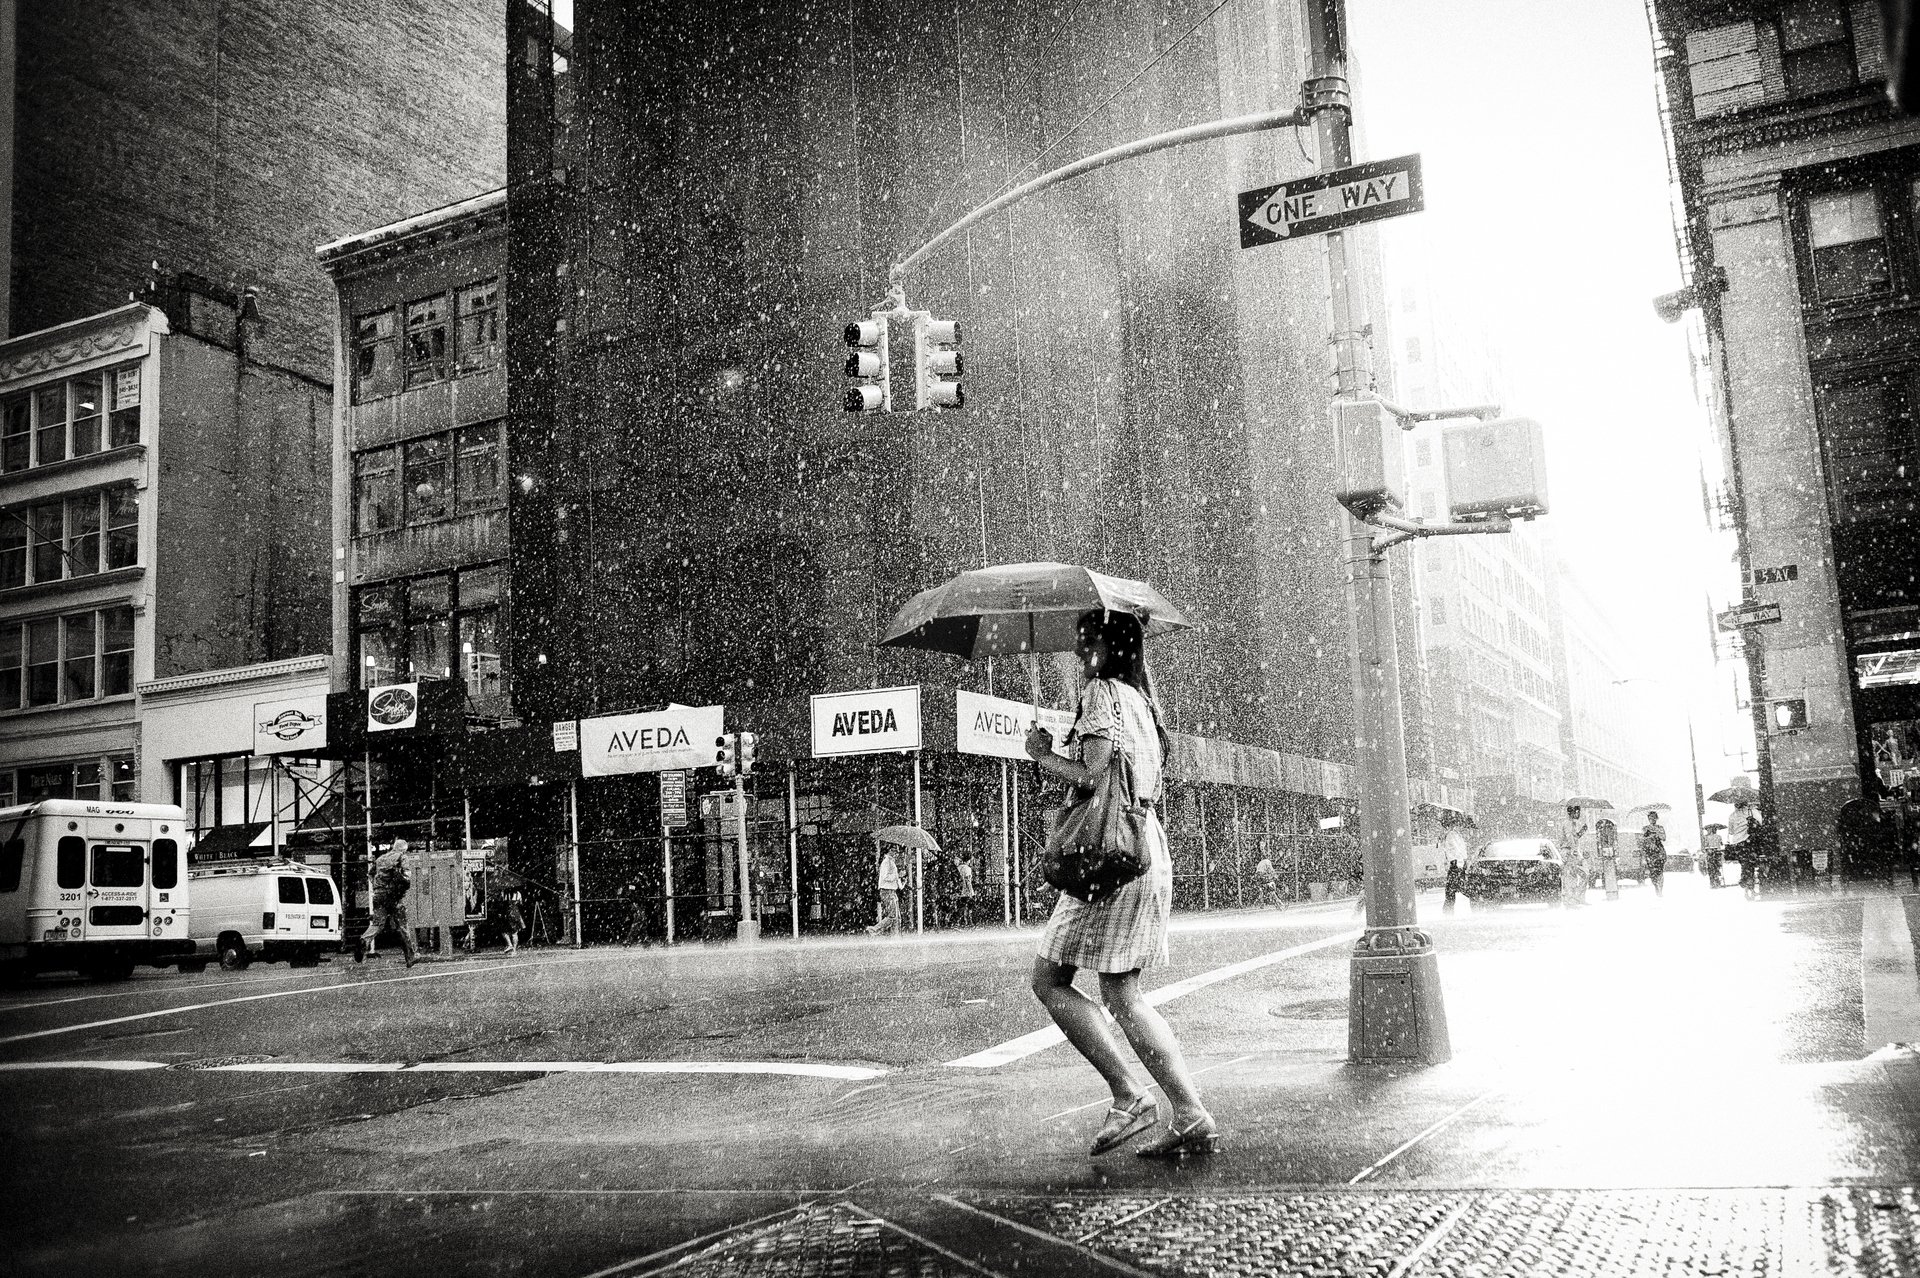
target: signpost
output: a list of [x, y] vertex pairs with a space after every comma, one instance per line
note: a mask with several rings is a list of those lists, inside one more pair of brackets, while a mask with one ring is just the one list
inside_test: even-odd
[[1321, 172], [1289, 182], [1241, 192], [1238, 197], [1241, 248], [1252, 248], [1420, 211], [1424, 208], [1420, 157], [1416, 154]]
[[1780, 603], [1767, 601], [1754, 601], [1740, 604], [1718, 614], [1716, 618], [1717, 626], [1721, 631], [1730, 632], [1757, 625], [1778, 623], [1781, 619]]

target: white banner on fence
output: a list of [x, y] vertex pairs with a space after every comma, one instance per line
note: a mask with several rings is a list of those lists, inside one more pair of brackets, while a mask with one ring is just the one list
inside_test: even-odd
[[662, 712], [604, 716], [580, 720], [578, 739], [582, 776], [601, 776], [715, 766], [717, 738], [724, 733], [724, 706], [672, 707]]
[[[964, 753], [1019, 760], [1026, 758], [1024, 739], [1035, 722], [1035, 707], [1027, 703], [956, 689], [957, 751]], [[1072, 712], [1040, 708], [1038, 722], [1054, 735], [1056, 753], [1065, 754], [1064, 741], [1073, 721]]]
[[812, 756], [823, 757], [916, 750], [921, 746], [920, 686], [910, 686], [814, 695], [811, 699]]

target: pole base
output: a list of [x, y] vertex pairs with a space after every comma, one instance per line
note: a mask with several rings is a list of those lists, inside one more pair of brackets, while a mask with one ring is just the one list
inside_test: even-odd
[[756, 919], [744, 919], [737, 922], [736, 931], [737, 940], [743, 942], [753, 942], [760, 939], [760, 925]]
[[1354, 953], [1350, 967], [1349, 1060], [1355, 1064], [1407, 1063], [1438, 1064], [1451, 1059], [1451, 1047], [1435, 952], [1426, 949], [1397, 953]]

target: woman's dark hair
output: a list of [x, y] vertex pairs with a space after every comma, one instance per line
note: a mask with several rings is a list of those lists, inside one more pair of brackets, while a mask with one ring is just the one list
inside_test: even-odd
[[1144, 652], [1144, 630], [1140, 620], [1130, 613], [1092, 609], [1078, 619], [1077, 628], [1081, 634], [1104, 641], [1108, 655], [1101, 671], [1101, 677], [1118, 679], [1131, 685], [1144, 694], [1150, 691]]

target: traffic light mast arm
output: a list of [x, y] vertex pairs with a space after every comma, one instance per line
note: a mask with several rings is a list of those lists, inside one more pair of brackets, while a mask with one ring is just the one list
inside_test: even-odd
[[1303, 106], [1287, 111], [1273, 111], [1219, 120], [1163, 133], [1115, 146], [1040, 176], [1004, 194], [969, 213], [890, 268], [889, 279], [897, 284], [914, 265], [952, 238], [978, 222], [1042, 190], [1085, 173], [1113, 163], [1196, 142], [1280, 128], [1305, 126], [1311, 119]]
[[1445, 535], [1496, 534], [1512, 532], [1512, 522], [1507, 516], [1493, 516], [1475, 521], [1429, 524], [1379, 511], [1365, 517], [1364, 523], [1390, 531], [1388, 535], [1376, 536], [1371, 541], [1372, 552], [1377, 554], [1398, 543], [1423, 537]]

